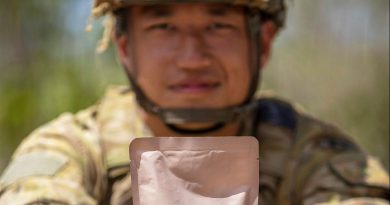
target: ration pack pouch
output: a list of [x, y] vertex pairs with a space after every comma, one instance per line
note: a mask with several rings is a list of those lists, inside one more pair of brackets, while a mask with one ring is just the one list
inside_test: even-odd
[[131, 172], [133, 204], [138, 205], [254, 205], [258, 203], [259, 183], [259, 147], [257, 139], [250, 137], [154, 137], [150, 138], [137, 138], [130, 144]]

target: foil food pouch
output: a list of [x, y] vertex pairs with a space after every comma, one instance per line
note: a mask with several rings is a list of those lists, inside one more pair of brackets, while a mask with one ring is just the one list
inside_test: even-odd
[[154, 137], [152, 138], [140, 138], [133, 140], [130, 147], [132, 189], [133, 203], [137, 205], [253, 205], [258, 203], [259, 169], [259, 150], [258, 141], [252, 137]]

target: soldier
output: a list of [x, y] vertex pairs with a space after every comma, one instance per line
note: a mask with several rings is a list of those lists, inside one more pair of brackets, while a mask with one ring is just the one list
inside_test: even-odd
[[107, 33], [114, 27], [114, 38], [119, 58], [131, 82], [132, 91], [126, 87], [111, 87], [99, 103], [75, 114], [65, 113], [58, 118], [34, 131], [17, 149], [10, 164], [0, 179], [0, 204], [20, 205], [25, 204], [132, 204], [128, 149], [129, 142], [136, 137], [165, 136], [214, 136], [251, 135], [260, 138], [260, 165], [259, 203], [264, 205], [361, 204], [388, 204], [389, 194], [389, 178], [377, 161], [366, 154], [343, 132], [331, 125], [322, 122], [296, 110], [288, 103], [272, 97], [255, 97], [259, 73], [269, 58], [272, 42], [285, 20], [285, 3], [281, 0], [225, 1], [115, 0], [96, 0], [92, 12], [95, 17], [110, 15], [107, 25]]

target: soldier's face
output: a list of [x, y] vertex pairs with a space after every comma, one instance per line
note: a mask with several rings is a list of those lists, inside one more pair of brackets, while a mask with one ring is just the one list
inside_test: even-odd
[[177, 4], [175, 5], [143, 6], [135, 6], [130, 8], [129, 19], [130, 24], [129, 35], [120, 37], [118, 41], [119, 55], [128, 72], [132, 74], [147, 97], [159, 106], [175, 108], [210, 108], [223, 107], [240, 104], [245, 98], [249, 88], [250, 75], [249, 68], [249, 46], [245, 21], [244, 13], [242, 8], [218, 4], [213, 5], [207, 4]]

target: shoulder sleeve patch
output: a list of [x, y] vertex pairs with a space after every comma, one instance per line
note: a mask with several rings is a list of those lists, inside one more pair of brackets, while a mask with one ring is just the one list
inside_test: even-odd
[[334, 173], [345, 182], [352, 185], [363, 184], [364, 182], [364, 167], [366, 166], [365, 159], [364, 155], [362, 154], [353, 153], [349, 154], [344, 154], [334, 157], [330, 162], [330, 167], [333, 172]]
[[52, 176], [64, 166], [69, 160], [64, 156], [52, 154], [45, 152], [35, 152], [33, 153], [29, 153], [18, 157], [13, 161], [11, 163], [5, 170], [3, 174], [0, 179], [0, 184], [6, 186], [22, 178], [30, 176]]
[[375, 159], [364, 154], [354, 154], [349, 154], [341, 155], [331, 160], [330, 165], [331, 170], [342, 179], [349, 184], [354, 185], [364, 185], [382, 187], [388, 189], [389, 185], [389, 179], [388, 175], [381, 166]]

